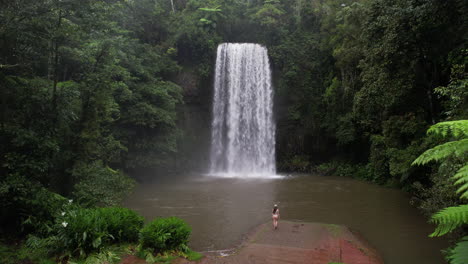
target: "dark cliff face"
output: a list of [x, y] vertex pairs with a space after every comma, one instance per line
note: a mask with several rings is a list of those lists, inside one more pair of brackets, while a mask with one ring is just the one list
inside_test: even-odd
[[177, 172], [198, 172], [202, 173], [206, 172], [209, 164], [210, 139], [212, 95], [212, 76], [202, 77], [198, 75], [193, 69], [185, 68], [175, 77], [175, 82], [183, 88], [184, 103], [178, 109], [178, 124], [181, 134], [178, 144], [180, 150], [175, 161], [174, 159], [174, 170]]
[[[173, 168], [170, 170], [177, 173], [184, 172], [198, 172], [207, 173], [209, 165], [209, 158], [211, 139], [212, 106], [213, 94], [213, 72], [208, 76], [200, 76], [194, 67], [186, 66], [174, 77], [173, 81], [183, 88], [184, 103], [178, 107], [178, 125], [181, 132], [178, 143], [179, 151], [174, 157]], [[275, 91], [274, 94], [274, 117], [276, 125], [276, 143], [277, 163], [284, 159], [290, 158], [290, 154], [298, 154], [307, 152], [304, 147], [314, 145], [324, 146], [324, 141], [312, 142], [314, 139], [307, 138], [307, 130], [292, 127], [288, 117], [288, 102], [286, 98], [280, 96], [277, 91], [281, 77], [281, 70], [275, 67], [272, 61], [272, 80]], [[312, 152], [316, 148], [311, 148], [308, 152]]]

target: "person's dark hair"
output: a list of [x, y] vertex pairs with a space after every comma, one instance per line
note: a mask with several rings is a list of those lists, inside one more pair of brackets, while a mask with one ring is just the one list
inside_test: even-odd
[[277, 205], [276, 207], [275, 205], [272, 212], [274, 215], [278, 209]]

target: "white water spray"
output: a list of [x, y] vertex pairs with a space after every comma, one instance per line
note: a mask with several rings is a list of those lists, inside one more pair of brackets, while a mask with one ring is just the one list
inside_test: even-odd
[[275, 126], [273, 118], [273, 91], [271, 83], [271, 75], [269, 61], [266, 48], [257, 44], [241, 43], [225, 43], [218, 46], [217, 53], [214, 90], [210, 174], [215, 175], [243, 177], [268, 177], [276, 174], [275, 157]]

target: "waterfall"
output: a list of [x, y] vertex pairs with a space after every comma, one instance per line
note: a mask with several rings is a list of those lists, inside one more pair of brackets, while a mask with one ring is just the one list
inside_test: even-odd
[[269, 61], [266, 48], [258, 44], [242, 43], [223, 43], [218, 46], [216, 64], [214, 90], [213, 112], [210, 166], [210, 174], [215, 175], [245, 177], [264, 177], [276, 174], [275, 157], [275, 126], [273, 118], [273, 91], [271, 83], [271, 75]]

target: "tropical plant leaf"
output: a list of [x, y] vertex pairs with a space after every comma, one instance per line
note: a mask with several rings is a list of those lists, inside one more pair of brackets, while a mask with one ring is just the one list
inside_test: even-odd
[[102, 240], [101, 237], [97, 237], [92, 243], [93, 247], [96, 248], [100, 248], [98, 247], [102, 244]]
[[468, 120], [458, 120], [456, 121], [451, 121], [441, 122], [436, 124], [432, 126], [428, 129], [427, 134], [436, 134], [441, 135], [445, 137], [450, 134], [451, 134], [456, 137], [465, 136], [463, 137], [468, 137]]
[[455, 179], [455, 185], [463, 184], [458, 188], [457, 193], [461, 193], [461, 198], [468, 198], [468, 164], [464, 164], [466, 165], [461, 168], [460, 168], [454, 176], [452, 176], [452, 179]]
[[459, 205], [461, 206], [449, 207], [445, 208], [435, 214], [431, 217], [431, 221], [437, 224], [435, 231], [429, 237], [441, 236], [453, 230], [463, 224], [468, 224], [468, 205]]
[[119, 261], [120, 259], [120, 257], [115, 253], [111, 251], [105, 250], [103, 251], [98, 253], [94, 253], [87, 257], [83, 264], [94, 264], [111, 263], [115, 263]]
[[438, 161], [446, 158], [452, 155], [459, 157], [465, 157], [468, 152], [468, 139], [464, 139], [456, 141], [452, 141], [439, 145], [427, 150], [422, 154], [415, 160], [413, 161], [412, 165], [423, 165], [428, 163], [432, 161]]
[[457, 243], [455, 247], [451, 252], [449, 256], [450, 264], [464, 264], [468, 263], [468, 236], [466, 236], [461, 239], [461, 241]]

